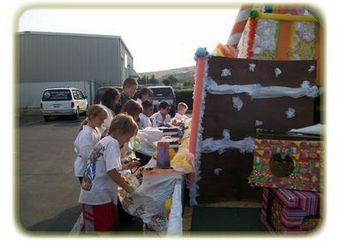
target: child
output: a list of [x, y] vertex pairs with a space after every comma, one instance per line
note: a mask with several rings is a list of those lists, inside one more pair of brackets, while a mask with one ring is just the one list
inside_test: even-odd
[[120, 148], [126, 143], [137, 133], [138, 127], [132, 117], [125, 114], [119, 114], [113, 118], [109, 131], [109, 135], [100, 140], [91, 153], [91, 157], [85, 171], [80, 194], [79, 201], [82, 207], [83, 220], [84, 226], [84, 231], [112, 231], [116, 230], [117, 224], [117, 184], [130, 193], [133, 192], [133, 188], [120, 176], [119, 171], [123, 169], [131, 169], [137, 167], [140, 163], [136, 161], [131, 162], [122, 165], [120, 157]]
[[[137, 124], [138, 128], [138, 129], [142, 129], [140, 125], [138, 124], [139, 122], [139, 116], [143, 111], [143, 110], [142, 106], [135, 101], [133, 100], [128, 100], [124, 105], [121, 112], [131, 116]], [[121, 149], [121, 158], [127, 158], [132, 152], [133, 141], [132, 139], [130, 143], [126, 143]]]
[[177, 112], [175, 116], [175, 118], [180, 120], [183, 121], [187, 121], [185, 120], [190, 119], [189, 117], [185, 115], [188, 109], [188, 107], [186, 103], [182, 102], [180, 102], [179, 104], [178, 102]]
[[104, 121], [103, 125], [101, 126], [100, 130], [102, 134], [102, 137], [106, 136], [110, 126], [112, 120], [115, 114], [114, 111], [115, 107], [119, 101], [120, 99], [120, 95], [117, 89], [113, 88], [108, 88], [104, 93], [101, 98], [100, 105], [107, 113], [107, 117]]
[[115, 114], [121, 113], [122, 112], [122, 108], [127, 101], [132, 100], [135, 94], [138, 87], [138, 83], [136, 79], [132, 78], [128, 78], [124, 80], [123, 84], [123, 88], [122, 92], [120, 96], [120, 103], [117, 104], [115, 108]]
[[154, 127], [168, 126], [167, 127], [171, 126], [170, 121], [171, 123], [171, 118], [169, 114], [170, 110], [170, 106], [167, 102], [163, 101], [159, 104], [159, 111], [154, 114], [150, 117], [151, 120]]
[[140, 113], [139, 116], [139, 125], [140, 125], [142, 129], [149, 127], [152, 127], [152, 123], [151, 122], [150, 117], [153, 113], [153, 106], [151, 102], [149, 101], [143, 101], [142, 104], [143, 109], [143, 113]]
[[92, 149], [97, 143], [101, 139], [101, 134], [99, 129], [102, 125], [107, 117], [107, 113], [101, 106], [97, 105], [93, 105], [88, 108], [87, 113], [87, 117], [81, 125], [81, 128], [74, 142], [74, 149], [77, 155], [77, 157], [74, 163], [74, 171], [75, 175], [79, 180], [81, 182], [86, 166], [87, 161], [89, 160]]
[[138, 96], [137, 101], [139, 104], [143, 104], [141, 103], [145, 101], [150, 101], [151, 103], [153, 95], [153, 91], [149, 88], [145, 87], [143, 88], [142, 88], [137, 96]]
[[[128, 100], [124, 105], [121, 112], [123, 113], [127, 113], [128, 115], [132, 116], [136, 123], [140, 122], [139, 121], [139, 114], [143, 112], [143, 108], [138, 102], [133, 100]], [[141, 129], [140, 125], [139, 128], [140, 129]]]
[[177, 125], [184, 125], [184, 123], [190, 119], [189, 117], [185, 115], [188, 109], [188, 105], [183, 102], [179, 102], [177, 108], [177, 112], [175, 116], [172, 121], [172, 124]]

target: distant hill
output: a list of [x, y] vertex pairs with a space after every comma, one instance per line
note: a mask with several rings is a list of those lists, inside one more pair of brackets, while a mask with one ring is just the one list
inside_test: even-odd
[[145, 76], [150, 78], [153, 74], [156, 79], [161, 80], [168, 78], [171, 75], [175, 77], [175, 78], [179, 80], [183, 80], [194, 79], [195, 71], [195, 66], [188, 66], [190, 67], [185, 67], [172, 69], [159, 71], [148, 72], [144, 72], [138, 73], [141, 77]]

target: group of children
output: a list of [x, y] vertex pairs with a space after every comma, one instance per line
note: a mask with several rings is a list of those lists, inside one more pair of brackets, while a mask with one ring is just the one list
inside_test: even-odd
[[[152, 126], [154, 127], [176, 125], [188, 118], [185, 114], [188, 108], [185, 103], [178, 103], [178, 112], [173, 120], [169, 116], [170, 106], [167, 102], [160, 102], [158, 112], [153, 114], [153, 106], [151, 100], [152, 96], [152, 92], [144, 91], [148, 97], [142, 96], [138, 102], [132, 99], [133, 91], [125, 92], [126, 86], [132, 83], [135, 92], [137, 82], [133, 79], [127, 79], [123, 85], [123, 93], [121, 95], [117, 92], [109, 90], [111, 98], [104, 94], [102, 98], [101, 104], [92, 105], [88, 108], [86, 120], [81, 124], [81, 128], [74, 142], [75, 150], [77, 156], [74, 165], [74, 170], [75, 176], [79, 179], [81, 187], [79, 199], [82, 210], [82, 215], [83, 231], [113, 231], [117, 229], [118, 218], [117, 211], [117, 189], [119, 185], [129, 193], [135, 191], [121, 176], [120, 172], [127, 169], [133, 169], [141, 164], [137, 161], [133, 161], [123, 164], [121, 161], [122, 151], [132, 137], [136, 135], [138, 130]], [[120, 113], [115, 113], [116, 107], [120, 104]]]
[[185, 115], [188, 109], [188, 106], [183, 102], [179, 102], [177, 112], [174, 118], [172, 118], [169, 114], [171, 105], [164, 101], [159, 104], [159, 111], [153, 114], [153, 107], [152, 103], [148, 101], [144, 101], [142, 104], [143, 108], [143, 112], [139, 116], [139, 121], [140, 125], [142, 128], [151, 127], [157, 127], [166, 126], [168, 127], [174, 125], [179, 125], [179, 124], [184, 122], [188, 119], [190, 118]]

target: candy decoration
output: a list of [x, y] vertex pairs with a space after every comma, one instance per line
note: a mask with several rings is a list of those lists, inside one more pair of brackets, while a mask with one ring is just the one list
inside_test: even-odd
[[227, 45], [231, 45], [235, 47], [237, 46], [240, 40], [241, 36], [242, 33], [245, 27], [247, 20], [250, 15], [251, 9], [251, 5], [242, 5], [240, 9], [237, 16], [233, 27], [227, 42]]
[[[202, 99], [203, 87], [205, 72], [205, 68], [206, 60], [204, 56], [200, 56], [197, 60], [196, 67], [196, 73], [195, 80], [194, 95], [195, 95], [193, 103], [192, 120], [192, 124], [191, 128], [189, 144], [189, 152], [195, 155], [196, 153], [198, 134], [199, 125], [200, 121], [201, 105]], [[195, 180], [195, 174], [191, 172], [188, 176], [188, 180], [193, 183]], [[196, 52], [196, 56], [198, 56], [197, 52], [201, 52], [200, 47]]]
[[272, 13], [273, 11], [273, 6], [269, 5], [265, 5], [264, 8], [264, 12], [267, 13]]
[[257, 24], [257, 20], [253, 18], [250, 18], [249, 21], [250, 27], [249, 32], [249, 36], [247, 46], [247, 58], [249, 59], [253, 57], [253, 47], [255, 39], [256, 28]]
[[222, 43], [218, 43], [218, 44], [215, 49], [215, 56], [219, 56], [232, 58], [236, 58], [238, 54], [236, 47], [235, 47], [232, 45], [223, 45]]
[[200, 47], [198, 48], [197, 49], [195, 55], [196, 58], [198, 58], [206, 56], [207, 54], [206, 48]]
[[250, 15], [251, 18], [255, 18], [259, 17], [259, 12], [256, 10], [251, 10]]

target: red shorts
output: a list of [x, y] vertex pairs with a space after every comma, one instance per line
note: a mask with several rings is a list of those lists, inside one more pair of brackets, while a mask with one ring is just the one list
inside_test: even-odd
[[93, 205], [81, 204], [82, 211], [83, 215], [83, 229], [85, 232], [88, 231], [115, 231], [117, 228], [117, 219], [118, 221], [117, 212], [117, 208], [111, 201], [110, 203], [99, 205]]

